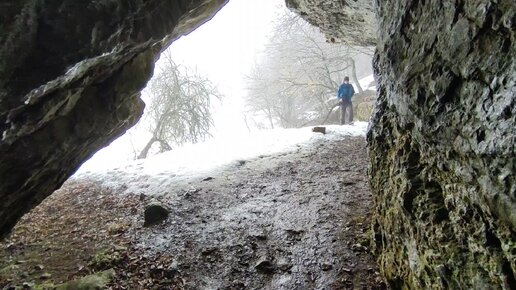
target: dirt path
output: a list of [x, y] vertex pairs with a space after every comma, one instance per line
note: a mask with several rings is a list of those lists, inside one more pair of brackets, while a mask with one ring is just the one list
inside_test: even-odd
[[1, 255], [5, 278], [13, 281], [0, 283], [0, 287], [30, 281], [41, 283], [42, 278], [59, 282], [97, 270], [115, 268], [118, 273], [110, 288], [120, 289], [383, 289], [376, 266], [368, 251], [368, 226], [372, 203], [366, 176], [367, 164], [365, 142], [362, 137], [343, 137], [338, 140], [316, 141], [315, 146], [300, 147], [294, 152], [260, 158], [238, 164], [201, 180], [193, 180], [157, 194], [162, 202], [170, 205], [171, 213], [166, 222], [149, 228], [143, 228], [142, 207], [152, 197], [133, 195], [120, 195], [87, 179], [71, 181], [23, 220], [10, 240], [5, 241]]

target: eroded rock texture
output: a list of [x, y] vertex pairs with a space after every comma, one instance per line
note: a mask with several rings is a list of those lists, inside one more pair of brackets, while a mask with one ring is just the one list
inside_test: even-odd
[[222, 0], [121, 0], [99, 1], [51, 0], [45, 1], [13, 0], [0, 3], [0, 193], [0, 237], [5, 236], [22, 215], [40, 202], [57, 188], [77, 169], [79, 165], [96, 151], [121, 134], [138, 120], [143, 110], [143, 104], [138, 94], [152, 74], [154, 61], [162, 48], [181, 35], [189, 32], [215, 14], [226, 1]]
[[[376, 68], [379, 79], [379, 98], [369, 136], [372, 187], [376, 195], [375, 242], [382, 272], [393, 288], [482, 289], [516, 289], [516, 214], [515, 151], [516, 143], [515, 90], [516, 21], [514, 0], [430, 1], [376, 0], [380, 28]], [[21, 215], [37, 204], [62, 183], [85, 159], [136, 122], [143, 108], [138, 94], [151, 74], [153, 63], [160, 50], [178, 36], [189, 31], [213, 15], [227, 1], [217, 0], [119, 0], [101, 1], [49, 0], [45, 1], [11, 0], [0, 4], [0, 236], [5, 235]], [[330, 38], [356, 45], [370, 45], [376, 43], [372, 1], [320, 0], [287, 0], [289, 6], [325, 31]]]
[[356, 46], [375, 46], [377, 38], [377, 28], [374, 8], [372, 0], [286, 0], [286, 3], [289, 8], [299, 14], [306, 20], [312, 24], [319, 27], [327, 36], [330, 41], [337, 42], [342, 42]]
[[488, 1], [429, 1], [377, 0], [380, 32], [375, 65], [379, 80], [379, 100], [368, 137], [371, 162], [371, 183], [376, 196], [376, 213], [374, 230], [379, 261], [384, 275], [394, 289], [516, 289], [515, 273], [516, 269], [516, 118], [515, 106], [516, 96], [516, 2], [512, 0]]
[[[376, 0], [379, 32], [375, 69], [379, 79], [379, 98], [368, 137], [371, 163], [371, 184], [376, 197], [376, 215], [374, 219], [375, 248], [383, 274], [394, 289], [516, 289], [515, 273], [516, 269], [516, 159], [515, 155], [516, 141], [515, 87], [516, 77], [516, 4], [513, 0], [437, 1]], [[339, 19], [346, 19], [347, 6], [360, 5], [361, 1], [301, 0], [286, 0], [302, 15], [322, 28], [329, 37], [354, 37]]]

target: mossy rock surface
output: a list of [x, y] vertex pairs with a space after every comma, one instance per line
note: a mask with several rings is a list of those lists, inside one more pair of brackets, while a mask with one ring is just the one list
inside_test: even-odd
[[374, 108], [375, 102], [376, 101], [369, 101], [367, 102], [363, 102], [358, 104], [356, 107], [354, 119], [360, 121], [368, 121], [371, 115]]
[[513, 0], [490, 1], [486, 0], [441, 3], [436, 1], [417, 1], [410, 4], [403, 0], [378, 1], [381, 38], [375, 61], [376, 72], [379, 77], [378, 98], [371, 120], [372, 124], [368, 134], [371, 186], [375, 197], [374, 246], [382, 272], [392, 289], [516, 289], [516, 177], [516, 109], [515, 102], [516, 32], [514, 20], [510, 25], [506, 19], [514, 19], [516, 4]]
[[92, 274], [60, 285], [55, 288], [57, 290], [90, 290], [105, 289], [106, 286], [115, 275], [115, 271], [112, 269]]

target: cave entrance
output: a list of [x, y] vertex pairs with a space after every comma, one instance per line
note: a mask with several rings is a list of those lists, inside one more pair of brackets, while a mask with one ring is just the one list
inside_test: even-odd
[[[366, 175], [367, 161], [364, 137], [375, 96], [375, 86], [371, 68], [371, 48], [360, 48], [326, 42], [324, 35], [285, 8], [283, 1], [264, 1], [232, 0], [213, 19], [190, 34], [174, 42], [162, 55], [156, 66], [154, 76], [142, 94], [147, 107], [139, 124], [93, 157], [61, 188], [22, 220], [0, 254], [5, 262], [0, 264], [1, 274], [13, 285], [23, 284], [27, 279], [36, 285], [56, 284], [94, 272], [100, 280], [115, 287], [184, 287], [261, 288], [272, 280], [274, 285], [291, 289], [299, 285], [309, 289], [348, 286], [358, 282], [373, 287], [379, 283], [377, 267], [365, 248], [365, 233], [372, 204]], [[340, 126], [335, 94], [345, 75], [349, 76], [356, 92], [354, 98], [355, 124]], [[311, 131], [314, 125], [325, 126], [324, 134]]]
[[[340, 114], [335, 95], [344, 77], [348, 75], [356, 93], [353, 98], [354, 122], [368, 122], [376, 97], [376, 85], [372, 70], [373, 47], [359, 47], [336, 43], [329, 43], [320, 30], [286, 8], [284, 1], [276, 0], [248, 2], [236, 0], [228, 3], [209, 21], [188, 35], [179, 39], [163, 52], [157, 63], [154, 76], [143, 91], [143, 99], [146, 104], [144, 115], [138, 124], [110, 146], [101, 151], [80, 169], [78, 173], [122, 166], [130, 160], [141, 159], [194, 144], [208, 152], [183, 158], [183, 163], [191, 159], [190, 165], [213, 161], [214, 156], [235, 160], [269, 153], [295, 143], [302, 137], [288, 137], [273, 143], [275, 137], [252, 136], [255, 132], [281, 128], [287, 129], [336, 124], [340, 123]], [[211, 146], [198, 144], [215, 140], [217, 144]], [[254, 154], [248, 151], [251, 147], [257, 150]], [[186, 166], [176, 159], [175, 164]]]

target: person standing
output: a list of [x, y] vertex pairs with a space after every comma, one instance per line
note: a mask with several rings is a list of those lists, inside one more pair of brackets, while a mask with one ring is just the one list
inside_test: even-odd
[[[351, 99], [355, 92], [353, 86], [349, 82], [349, 78], [350, 77], [346, 76], [343, 82], [340, 86], [337, 93], [337, 97], [340, 101], [341, 109], [341, 125], [348, 124], [353, 122], [353, 108]], [[348, 116], [348, 120], [346, 123], [346, 111], [349, 110]]]

